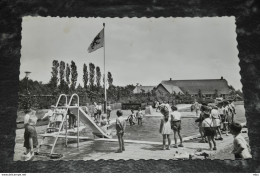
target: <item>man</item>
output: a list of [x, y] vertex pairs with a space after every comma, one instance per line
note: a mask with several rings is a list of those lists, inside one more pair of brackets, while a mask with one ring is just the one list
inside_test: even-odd
[[116, 119], [116, 128], [119, 144], [119, 148], [116, 153], [122, 153], [122, 151], [125, 151], [124, 145], [124, 141], [123, 137], [125, 130], [126, 126], [126, 122], [122, 115], [123, 115], [122, 111], [120, 110], [118, 110], [117, 113], [116, 113], [118, 117]]

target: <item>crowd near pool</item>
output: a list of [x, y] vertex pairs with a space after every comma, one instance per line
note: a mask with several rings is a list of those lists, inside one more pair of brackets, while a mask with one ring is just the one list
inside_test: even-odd
[[[144, 116], [142, 125], [138, 125], [136, 121], [136, 125], [130, 126], [129, 122], [127, 122], [126, 130], [124, 135], [124, 139], [129, 140], [151, 141], [152, 142], [161, 142], [162, 140], [162, 136], [159, 132], [159, 128], [160, 122], [161, 117], [157, 116]], [[194, 135], [199, 134], [199, 133], [198, 123], [195, 122], [196, 118], [196, 117], [192, 116], [194, 117], [186, 117], [182, 118], [181, 127], [181, 133], [183, 137], [186, 137]], [[234, 120], [241, 123], [246, 122], [244, 105], [236, 105], [236, 114]], [[112, 134], [112, 138], [117, 139], [115, 127], [115, 125], [112, 125], [108, 128], [111, 130]], [[84, 135], [93, 138], [92, 134], [91, 129], [86, 126]], [[184, 112], [190, 112], [190, 108], [186, 108], [182, 110], [179, 111]], [[130, 115], [130, 110], [126, 110], [125, 109], [124, 114], [126, 117], [129, 113]]]

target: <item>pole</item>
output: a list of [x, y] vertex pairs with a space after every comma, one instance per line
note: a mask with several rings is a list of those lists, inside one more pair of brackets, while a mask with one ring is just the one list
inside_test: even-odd
[[107, 111], [106, 113], [107, 102], [106, 87], [106, 76], [105, 61], [105, 23], [103, 23], [104, 33], [104, 46], [103, 44], [104, 50], [104, 112], [106, 115]]

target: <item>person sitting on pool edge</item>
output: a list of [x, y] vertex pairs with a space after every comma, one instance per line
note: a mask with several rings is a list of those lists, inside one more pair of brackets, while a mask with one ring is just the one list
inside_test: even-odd
[[[174, 137], [175, 143], [174, 148], [177, 148], [179, 145], [179, 147], [183, 147], [181, 133], [180, 135], [181, 127], [181, 114], [182, 113], [178, 112], [178, 110], [176, 106], [173, 106], [171, 107], [172, 111], [170, 114], [171, 118], [171, 128], [172, 128], [174, 133]], [[180, 143], [177, 147], [177, 138], [176, 134], [177, 132], [180, 139]]]
[[119, 148], [116, 153], [123, 153], [121, 152], [125, 151], [124, 142], [123, 136], [124, 136], [126, 126], [126, 122], [124, 118], [123, 117], [123, 112], [120, 110], [119, 110], [115, 113], [117, 114], [116, 123], [116, 128], [119, 144]]

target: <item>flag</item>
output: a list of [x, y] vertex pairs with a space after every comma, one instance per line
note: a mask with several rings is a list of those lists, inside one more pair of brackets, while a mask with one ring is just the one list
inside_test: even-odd
[[104, 43], [104, 29], [102, 29], [97, 35], [92, 42], [88, 48], [88, 52], [90, 53], [102, 47], [103, 47]]

